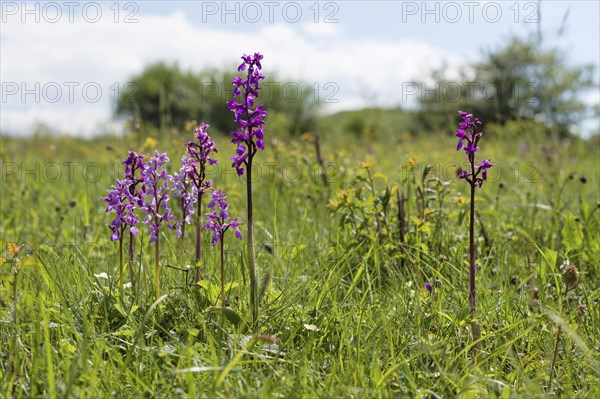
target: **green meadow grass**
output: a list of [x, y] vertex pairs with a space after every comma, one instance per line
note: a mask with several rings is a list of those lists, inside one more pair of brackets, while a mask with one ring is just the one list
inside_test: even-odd
[[[482, 331], [479, 354], [472, 351], [468, 302], [468, 257], [467, 184], [454, 178], [462, 153], [456, 152], [453, 133], [415, 136], [408, 134], [361, 138], [323, 131], [321, 141], [327, 186], [323, 183], [310, 138], [274, 138], [257, 157], [259, 173], [254, 184], [257, 258], [264, 289], [260, 320], [254, 332], [231, 323], [209, 307], [216, 304], [215, 288], [219, 283], [219, 258], [206, 233], [203, 242], [204, 288], [186, 284], [187, 265], [193, 265], [194, 250], [190, 227], [183, 243], [168, 229], [161, 232], [161, 300], [156, 302], [152, 286], [153, 254], [146, 232], [137, 242], [136, 284], [119, 294], [117, 243], [111, 242], [102, 198], [120, 172], [119, 164], [130, 146], [149, 155], [154, 148], [169, 152], [171, 173], [177, 170], [187, 135], [167, 135], [156, 143], [109, 137], [88, 140], [55, 137], [3, 138], [0, 155], [2, 163], [1, 224], [2, 258], [0, 288], [0, 397], [180, 397], [241, 398], [245, 397], [470, 398], [600, 397], [599, 200], [598, 139], [551, 141], [538, 133], [509, 126], [490, 128], [490, 134], [482, 139], [480, 157], [491, 158], [496, 167], [477, 195], [478, 318]], [[243, 243], [226, 236], [226, 280], [235, 283], [228, 294], [229, 308], [248, 319], [248, 284]], [[208, 174], [231, 198], [231, 214], [245, 218], [245, 183], [228, 167], [234, 148], [227, 137], [215, 137], [221, 163]], [[578, 286], [566, 294], [560, 272], [570, 262], [580, 270]], [[404, 239], [399, 238], [397, 193], [406, 195]], [[9, 251], [8, 241], [19, 244], [18, 260]], [[431, 293], [422, 288], [427, 280], [434, 287]], [[556, 351], [554, 374], [550, 371]]]

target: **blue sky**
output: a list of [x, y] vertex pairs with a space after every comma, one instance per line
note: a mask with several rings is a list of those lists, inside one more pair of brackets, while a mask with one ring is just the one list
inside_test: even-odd
[[[111, 119], [115, 93], [124, 88], [129, 77], [142, 71], [148, 63], [156, 61], [177, 62], [180, 66], [194, 70], [235, 65], [243, 53], [262, 51], [265, 55], [265, 73], [275, 70], [282, 78], [307, 82], [335, 100], [327, 104], [328, 112], [373, 105], [413, 107], [416, 98], [407, 95], [403, 85], [426, 78], [432, 69], [443, 67], [450, 76], [468, 63], [480, 59], [484, 50], [498, 49], [511, 35], [536, 38], [540, 10], [544, 46], [561, 48], [570, 64], [600, 64], [600, 1], [536, 1], [355, 1], [315, 2], [262, 1], [252, 2], [192, 1], [76, 2], [71, 6], [66, 2], [1, 2], [0, 71], [2, 86], [0, 129], [3, 133], [26, 134], [38, 123], [45, 123], [60, 132], [77, 135], [90, 135], [103, 129], [119, 129], [119, 124]], [[588, 103], [600, 103], [598, 89], [584, 95]], [[598, 129], [598, 120], [586, 121], [585, 129]]]

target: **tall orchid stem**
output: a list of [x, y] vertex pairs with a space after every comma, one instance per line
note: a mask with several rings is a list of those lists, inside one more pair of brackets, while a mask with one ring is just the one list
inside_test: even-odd
[[200, 264], [201, 256], [201, 243], [202, 221], [201, 207], [202, 203], [202, 195], [198, 195], [197, 202], [196, 232], [195, 260], [196, 268], [195, 283], [199, 282], [202, 278], [202, 269]]
[[259, 312], [258, 293], [258, 284], [256, 272], [254, 244], [253, 229], [253, 222], [252, 181], [252, 162], [254, 154], [250, 148], [246, 171], [247, 173], [247, 207], [248, 219], [247, 234], [248, 256], [249, 277], [250, 283], [250, 294], [251, 318], [253, 325], [258, 319]]
[[471, 188], [470, 211], [469, 249], [470, 253], [470, 263], [469, 276], [470, 280], [469, 291], [469, 301], [471, 317], [471, 327], [474, 345], [474, 350], [476, 354], [479, 350], [480, 326], [476, 319], [477, 315], [476, 308], [476, 282], [475, 278], [476, 272], [476, 251], [474, 239], [475, 209], [475, 174], [474, 155], [470, 155], [469, 158], [471, 169], [472, 180], [470, 183]]
[[123, 254], [123, 235], [122, 232], [119, 238], [119, 292], [122, 298], [123, 294], [124, 275]]
[[160, 281], [159, 254], [159, 237], [157, 233], [157, 238], [155, 242], [155, 286], [157, 301], [160, 296]]
[[224, 280], [225, 282], [224, 253], [224, 241], [223, 236], [221, 236], [220, 241], [220, 263], [221, 285], [221, 304], [224, 309], [225, 307], [225, 290], [224, 286], [225, 286]]
[[132, 286], [132, 287], [135, 286], [135, 272], [134, 268], [135, 252], [135, 238], [134, 234], [130, 232], [129, 235], [129, 258], [130, 278]]

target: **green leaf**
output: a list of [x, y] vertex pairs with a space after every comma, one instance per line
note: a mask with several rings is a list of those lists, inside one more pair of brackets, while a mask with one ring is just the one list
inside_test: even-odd
[[128, 312], [126, 312], [122, 307], [120, 303], [115, 303], [114, 306], [115, 308], [122, 316], [127, 317], [135, 312], [139, 307], [140, 306], [135, 305], [134, 304]]
[[224, 285], [224, 290], [227, 292], [233, 289], [238, 287], [239, 285], [239, 283], [237, 282], [229, 282]]
[[388, 179], [387, 176], [379, 172], [378, 172], [373, 175], [373, 180], [377, 179], [378, 178], [382, 179], [386, 184], [388, 183]]
[[554, 269], [558, 259], [558, 253], [550, 248], [538, 248], [542, 256], [546, 262], [540, 262], [540, 277], [543, 284], [547, 283], [546, 282], [546, 269], [545, 265], [548, 264], [552, 270]]
[[122, 316], [127, 317], [127, 313], [123, 310], [122, 306], [118, 303], [115, 303], [114, 306], [115, 308]]
[[565, 248], [565, 252], [570, 252], [578, 249], [582, 247], [583, 241], [583, 233], [577, 224], [577, 223], [573, 214], [569, 212], [565, 216], [565, 223], [563, 227], [562, 236], [562, 243]]
[[238, 313], [233, 310], [229, 308], [217, 307], [212, 306], [206, 309], [207, 313], [214, 314], [216, 313], [224, 315], [234, 326], [239, 327], [246, 329], [248, 328], [248, 324]]
[[205, 280], [202, 280], [197, 283], [200, 287], [204, 289], [207, 299], [212, 303], [216, 303], [220, 296], [220, 286], [217, 285]]

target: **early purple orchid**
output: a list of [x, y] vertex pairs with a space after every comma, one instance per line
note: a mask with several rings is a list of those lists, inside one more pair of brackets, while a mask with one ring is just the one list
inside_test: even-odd
[[477, 167], [474, 163], [475, 153], [479, 151], [478, 143], [484, 133], [476, 131], [481, 124], [480, 120], [463, 111], [458, 111], [463, 121], [459, 125], [454, 136], [459, 139], [457, 146], [457, 151], [464, 150], [471, 168], [471, 172], [462, 171], [458, 173], [458, 178], [467, 180], [470, 184], [481, 188], [483, 181], [487, 180], [487, 170], [494, 165], [488, 160], [483, 160]]
[[482, 122], [471, 114], [459, 110], [459, 114], [462, 119], [456, 131], [455, 136], [458, 140], [457, 151], [464, 150], [466, 154], [470, 170], [468, 171], [460, 171], [457, 176], [460, 179], [465, 179], [469, 184], [471, 189], [470, 204], [470, 224], [469, 237], [470, 265], [469, 274], [470, 278], [469, 293], [469, 303], [472, 320], [471, 325], [473, 340], [475, 344], [474, 348], [477, 350], [480, 336], [480, 327], [476, 320], [476, 283], [475, 279], [476, 269], [476, 252], [474, 236], [475, 212], [475, 189], [481, 186], [488, 176], [488, 169], [494, 165], [488, 160], [481, 161], [479, 165], [475, 165], [475, 153], [479, 151], [478, 144], [483, 135], [483, 131], [477, 131]]
[[[186, 152], [182, 159], [182, 166], [179, 173], [175, 174], [173, 179], [174, 185], [174, 196], [180, 197], [180, 203], [183, 215], [182, 219], [176, 224], [177, 232], [178, 237], [183, 237], [185, 230], [185, 223], [190, 224], [193, 218], [194, 212], [196, 215], [196, 251], [195, 255], [196, 271], [196, 282], [200, 281], [202, 274], [202, 270], [200, 265], [201, 251], [202, 216], [202, 198], [205, 193], [212, 188], [212, 180], [206, 179], [206, 171], [207, 165], [212, 165], [217, 164], [217, 160], [211, 156], [218, 151], [207, 131], [210, 126], [204, 123], [200, 123], [194, 131], [195, 140], [186, 143]], [[196, 211], [194, 211], [194, 204], [198, 205]]]
[[208, 221], [205, 226], [205, 228], [212, 231], [212, 244], [214, 248], [220, 242], [220, 260], [221, 282], [221, 304], [225, 308], [225, 293], [224, 284], [225, 279], [224, 258], [224, 236], [228, 229], [233, 229], [237, 238], [241, 240], [242, 236], [239, 228], [242, 224], [237, 217], [231, 219], [228, 210], [229, 206], [227, 202], [227, 197], [221, 190], [216, 190], [211, 195], [211, 200], [207, 207], [213, 210], [206, 214]]
[[238, 227], [244, 224], [238, 221], [238, 217], [230, 218], [228, 210], [229, 206], [227, 202], [227, 197], [221, 190], [216, 190], [211, 195], [211, 200], [208, 205], [208, 208], [213, 210], [205, 215], [209, 221], [205, 224], [205, 228], [213, 232], [212, 241], [213, 248], [221, 240], [223, 239], [225, 233], [229, 228], [234, 229], [236, 237], [241, 240], [242, 239], [242, 235]]
[[155, 150], [154, 155], [148, 162], [147, 167], [142, 171], [143, 187], [143, 191], [146, 196], [141, 209], [147, 216], [142, 223], [148, 224], [150, 235], [150, 243], [155, 242], [155, 288], [158, 299], [160, 295], [159, 242], [159, 232], [161, 227], [165, 222], [168, 228], [174, 228], [171, 222], [176, 217], [171, 214], [171, 210], [169, 206], [169, 186], [168, 182], [173, 179], [167, 173], [166, 165], [169, 161], [166, 152], [162, 154]]
[[[252, 56], [246, 55], [242, 56], [243, 63], [239, 65], [238, 72], [247, 71], [246, 79], [245, 80], [238, 76], [233, 79], [232, 84], [235, 88], [233, 94], [234, 100], [228, 101], [227, 104], [230, 111], [234, 112], [234, 119], [238, 126], [236, 131], [230, 132], [233, 136], [232, 143], [238, 145], [235, 156], [230, 159], [234, 160], [232, 165], [240, 176], [244, 174], [244, 166], [248, 166], [256, 152], [264, 149], [264, 127], [265, 123], [264, 119], [268, 114], [264, 109], [264, 104], [260, 104], [255, 108], [255, 99], [259, 97], [260, 83], [265, 77], [260, 71], [262, 68], [261, 61], [263, 58], [262, 54], [256, 53]], [[238, 103], [235, 98], [242, 94], [242, 101]]]
[[[235, 88], [233, 94], [233, 100], [227, 102], [228, 109], [234, 113], [234, 119], [239, 129], [230, 133], [234, 136], [231, 142], [237, 145], [236, 153], [232, 158], [232, 165], [240, 176], [246, 173], [247, 200], [247, 237], [248, 265], [250, 285], [250, 302], [252, 322], [256, 322], [259, 314], [258, 283], [254, 247], [252, 185], [252, 167], [253, 159], [258, 150], [264, 150], [264, 132], [265, 118], [268, 114], [264, 109], [264, 104], [255, 105], [256, 100], [259, 96], [260, 82], [266, 77], [261, 73], [263, 56], [258, 52], [251, 55], [245, 55], [241, 57], [243, 61], [238, 68], [238, 72], [247, 71], [245, 79], [239, 76], [234, 77], [232, 84]], [[241, 102], [237, 102], [236, 98], [241, 95]]]
[[192, 171], [194, 167], [194, 161], [186, 156], [185, 155], [181, 160], [182, 165], [179, 172], [175, 172], [172, 177], [172, 191], [173, 197], [178, 197], [182, 214], [182, 218], [175, 223], [176, 235], [179, 239], [185, 237], [185, 224], [190, 224], [194, 213], [194, 204], [197, 199], [197, 188], [192, 185], [188, 176]]
[[[131, 266], [134, 261], [134, 237], [140, 235], [136, 227], [139, 222], [135, 210], [143, 205], [142, 193], [138, 186], [141, 181], [140, 172], [144, 170], [146, 166], [143, 160], [145, 156], [137, 153], [130, 149], [128, 158], [126, 158], [121, 162], [125, 167], [125, 174], [124, 179], [119, 180], [108, 190], [107, 197], [103, 198], [107, 205], [106, 212], [114, 211], [115, 217], [108, 226], [111, 231], [111, 241], [119, 241], [119, 274], [120, 282], [123, 282], [124, 269], [123, 260], [123, 242], [125, 230], [129, 232], [129, 255]], [[132, 265], [131, 267], [131, 276], [132, 282], [134, 276]]]

